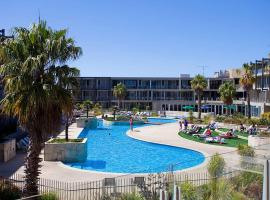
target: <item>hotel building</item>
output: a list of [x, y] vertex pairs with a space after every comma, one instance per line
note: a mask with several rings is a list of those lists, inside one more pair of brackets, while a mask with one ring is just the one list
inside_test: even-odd
[[[101, 104], [103, 108], [108, 108], [117, 105], [117, 100], [113, 95], [113, 87], [121, 82], [127, 87], [127, 96], [122, 102], [125, 109], [132, 109], [132, 107], [137, 106], [143, 109], [148, 106], [155, 111], [185, 111], [184, 106], [191, 105], [195, 107], [195, 111], [198, 111], [197, 102], [197, 97], [191, 87], [191, 82], [192, 78], [188, 75], [180, 75], [180, 77], [80, 77], [80, 91], [78, 92], [77, 101], [81, 102], [88, 99]], [[202, 100], [202, 104], [207, 105], [201, 112], [210, 112], [217, 115], [217, 114], [221, 115], [226, 113], [226, 109], [218, 94], [218, 89], [220, 85], [226, 81], [231, 81], [236, 86], [237, 92], [234, 102], [234, 109], [230, 112], [240, 112], [247, 115], [247, 112], [246, 94], [240, 85], [239, 80], [239, 76], [236, 72], [236, 70], [232, 70], [228, 71], [222, 71], [215, 73], [214, 77], [207, 78], [207, 88], [204, 92]], [[257, 117], [262, 113], [268, 110], [269, 105], [267, 105], [262, 102], [252, 102], [251, 107], [251, 112], [252, 116]]]

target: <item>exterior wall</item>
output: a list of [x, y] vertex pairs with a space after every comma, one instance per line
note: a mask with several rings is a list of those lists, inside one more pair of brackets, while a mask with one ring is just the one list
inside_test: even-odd
[[14, 139], [10, 139], [12, 140], [4, 140], [2, 143], [0, 140], [0, 162], [6, 162], [16, 156], [16, 140]]

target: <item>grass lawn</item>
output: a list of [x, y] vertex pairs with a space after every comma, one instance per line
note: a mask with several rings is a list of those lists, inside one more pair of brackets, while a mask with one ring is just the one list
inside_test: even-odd
[[[207, 143], [204, 140], [199, 138], [200, 137], [195, 137], [191, 135], [186, 134], [183, 132], [179, 132], [178, 134], [182, 137], [186, 139], [202, 143], [210, 144], [211, 145], [225, 146], [230, 147], [236, 147], [240, 144], [248, 144], [248, 141], [244, 139], [240, 138], [226, 139], [225, 138], [226, 144], [212, 143]], [[212, 136], [218, 136], [218, 133], [214, 131], [212, 131]], [[203, 133], [203, 130], [202, 131]]]

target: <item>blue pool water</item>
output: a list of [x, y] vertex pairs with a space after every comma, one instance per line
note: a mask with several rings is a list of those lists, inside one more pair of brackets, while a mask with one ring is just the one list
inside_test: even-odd
[[[102, 172], [125, 173], [144, 173], [163, 172], [169, 170], [169, 165], [178, 163], [174, 166], [174, 170], [180, 170], [198, 165], [203, 162], [205, 158], [202, 153], [188, 149], [168, 146], [145, 142], [130, 138], [125, 134], [130, 127], [127, 125], [113, 125], [107, 126], [102, 123], [102, 121], [99, 121], [99, 125], [97, 129], [92, 130], [84, 129], [79, 137], [88, 137], [88, 153], [87, 160], [82, 163], [64, 163], [70, 166], [81, 169], [98, 171]], [[148, 121], [156, 123], [169, 123], [176, 121], [172, 119], [158, 119], [152, 118]], [[137, 125], [135, 128], [139, 126], [147, 126], [145, 125]]]

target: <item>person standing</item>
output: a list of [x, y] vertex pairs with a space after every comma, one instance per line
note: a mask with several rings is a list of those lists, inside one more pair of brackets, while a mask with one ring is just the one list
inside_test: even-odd
[[186, 118], [184, 121], [184, 127], [186, 131], [188, 127], [188, 122]]
[[183, 124], [181, 120], [179, 120], [179, 121], [179, 131], [181, 131], [183, 127], [182, 128]]
[[133, 131], [133, 118], [131, 116], [129, 121], [130, 123], [130, 130]]

